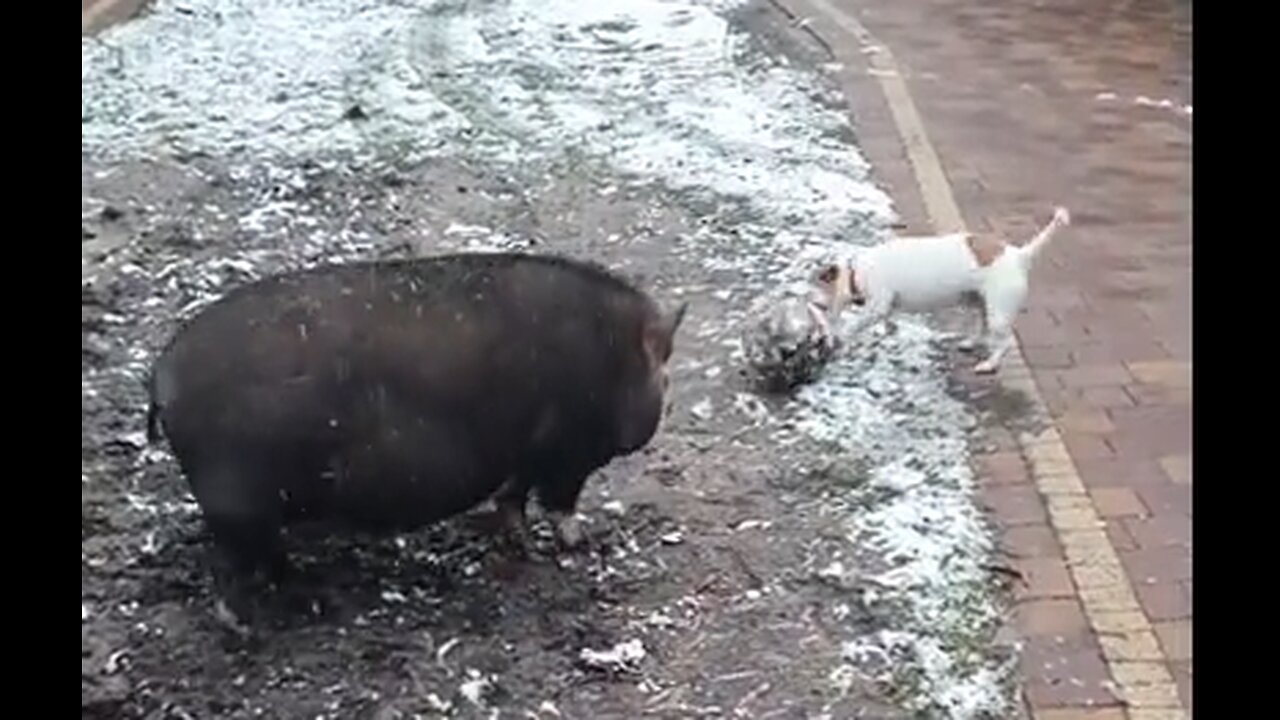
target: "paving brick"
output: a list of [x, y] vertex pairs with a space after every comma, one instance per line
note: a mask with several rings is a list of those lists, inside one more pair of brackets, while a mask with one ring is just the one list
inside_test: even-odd
[[[1189, 389], [1160, 385], [1152, 385], [1137, 383], [1125, 385], [1123, 389], [1130, 400], [1129, 404], [1137, 406], [1185, 405], [1191, 405], [1191, 395]], [[1122, 407], [1123, 403], [1118, 403], [1115, 407]]]
[[1043, 465], [1070, 463], [1070, 455], [1061, 441], [1061, 434], [1056, 428], [1052, 431], [1033, 436], [1028, 436], [1025, 442], [1024, 453], [1028, 462], [1039, 474], [1047, 470]]
[[[1147, 337], [1151, 333], [1149, 317], [1138, 307], [1131, 303], [1099, 297], [1089, 297], [1087, 302], [1053, 312], [1061, 324], [1080, 323], [1089, 328], [1091, 335], [1099, 337]], [[1126, 333], [1117, 333], [1113, 331], [1119, 327], [1130, 331]], [[1034, 307], [1042, 307], [1038, 297]]]
[[1147, 548], [1140, 547], [1136, 550], [1120, 553], [1121, 560], [1135, 585], [1143, 584], [1174, 583], [1191, 579], [1191, 554], [1189, 548], [1176, 546]]
[[1004, 528], [1001, 534], [1001, 548], [1003, 552], [1016, 559], [1044, 557], [1062, 558], [1062, 547], [1054, 532], [1047, 524], [1039, 523]]
[[1007, 485], [984, 487], [981, 493], [982, 501], [999, 523], [1010, 526], [1045, 523], [1047, 518], [1043, 505], [1036, 490], [1032, 486]]
[[1190, 455], [1170, 455], [1159, 458], [1158, 462], [1161, 468], [1173, 483], [1181, 485], [1190, 485], [1192, 481], [1191, 460]]
[[86, 35], [98, 32], [110, 26], [127, 21], [138, 15], [146, 0], [121, 0], [117, 2], [109, 3], [104, 0], [82, 0], [82, 34]]
[[1061, 345], [1025, 345], [1021, 348], [1027, 364], [1037, 370], [1057, 370], [1070, 368], [1075, 365], [1070, 346]]
[[1192, 525], [1190, 517], [1176, 514], [1165, 514], [1142, 518], [1135, 518], [1124, 520], [1125, 526], [1138, 545], [1143, 548], [1152, 548], [1176, 546], [1189, 548], [1191, 544]]
[[1041, 708], [1033, 710], [1033, 720], [1127, 720], [1124, 710], [1119, 707], [1108, 707], [1106, 708]]
[[1079, 409], [1068, 411], [1056, 418], [1056, 425], [1065, 433], [1070, 433], [1090, 435], [1103, 435], [1114, 432], [1117, 428], [1106, 410], [1091, 410]]
[[1015, 596], [1020, 600], [1024, 599], [1073, 598], [1075, 591], [1065, 560], [1051, 557], [1045, 558], [1027, 558], [1013, 563], [1023, 576], [1023, 582], [1019, 584]]
[[1192, 620], [1176, 620], [1153, 623], [1153, 629], [1159, 640], [1167, 659], [1171, 661], [1192, 661]]
[[[1060, 533], [1071, 530], [1092, 530], [1100, 532], [1103, 527], [1103, 523], [1094, 509], [1086, 494], [1048, 494], [1046, 498], [1052, 524]], [[1071, 548], [1067, 545], [1067, 556], [1071, 559]]]
[[1027, 483], [1029, 479], [1025, 463], [1020, 454], [1016, 452], [998, 452], [981, 455], [979, 459], [979, 473], [983, 484], [998, 485], [1021, 484]]
[[1124, 686], [1120, 686], [1120, 694], [1130, 707], [1141, 708], [1151, 708], [1180, 709], [1180, 700], [1176, 684], [1171, 681], [1164, 683]]
[[[1015, 322], [1019, 330], [1029, 333], [1039, 335], [1051, 334], [1057, 330], [1061, 324], [1050, 310], [1039, 308], [1032, 308], [1024, 306], [1021, 310]], [[1007, 234], [997, 230], [995, 234]]]
[[1057, 495], [1067, 495], [1083, 497], [1086, 493], [1086, 489], [1078, 476], [1071, 470], [1064, 469], [1062, 470], [1039, 474], [1035, 481], [1035, 485], [1042, 495], [1049, 497]]
[[1178, 485], [1167, 481], [1162, 482], [1144, 483], [1129, 483], [1153, 515], [1165, 515], [1169, 514], [1191, 516], [1192, 512], [1192, 494], [1190, 485]]
[[1184, 587], [1177, 582], [1148, 583], [1134, 582], [1133, 589], [1143, 610], [1152, 621], [1174, 620], [1191, 617], [1191, 604]]
[[1080, 393], [1080, 397], [1084, 406], [1099, 409], [1123, 408], [1132, 406], [1135, 402], [1133, 395], [1126, 388], [1115, 386], [1098, 386], [1085, 388]]
[[1153, 427], [1129, 430], [1119, 430], [1107, 437], [1108, 446], [1116, 456], [1138, 457], [1151, 460], [1158, 465], [1160, 458], [1171, 452], [1177, 452], [1190, 445], [1189, 435], [1182, 437], [1162, 431]]
[[1100, 651], [1093, 642], [1058, 642], [1049, 638], [1032, 638], [1027, 641], [1020, 659], [1020, 665], [1025, 683], [1025, 693], [1033, 708], [1109, 706], [1116, 705], [1119, 699], [1113, 689], [1113, 684]]
[[1090, 627], [1077, 600], [1072, 599], [1045, 599], [1029, 600], [1019, 603], [1016, 607], [1016, 612], [1019, 630], [1027, 637], [1052, 637], [1073, 638], [1085, 635]]
[[1148, 458], [1125, 456], [1117, 456], [1112, 458], [1101, 458], [1076, 461], [1075, 466], [1084, 484], [1089, 487], [1114, 486], [1163, 485], [1169, 481], [1157, 461]]
[[1122, 386], [1133, 383], [1134, 379], [1127, 368], [1122, 364], [1083, 365], [1060, 371], [1057, 375], [1059, 383], [1064, 387], [1070, 389], [1081, 389]]
[[1067, 389], [1050, 385], [1056, 379], [1043, 377], [1043, 373], [1036, 372], [1036, 379], [1047, 407], [1055, 418], [1072, 410], [1104, 410], [1114, 408], [1133, 407], [1137, 402], [1125, 386], [1109, 386]]
[[1105, 341], [1098, 340], [1073, 344], [1070, 350], [1071, 358], [1076, 365], [1091, 365], [1113, 363], [1124, 363], [1136, 358], [1149, 357], [1154, 355], [1169, 356], [1169, 350], [1154, 338], [1144, 334], [1118, 338], [1110, 338]]
[[1191, 409], [1183, 405], [1172, 404], [1163, 406], [1132, 407], [1111, 409], [1108, 414], [1118, 427], [1122, 429], [1130, 426], [1147, 427], [1156, 426], [1161, 430], [1176, 434], [1185, 439], [1189, 439], [1192, 425]]
[[1109, 411], [1117, 430], [1108, 436], [1109, 442], [1117, 454], [1152, 458], [1156, 459], [1185, 452], [1190, 445], [1192, 428], [1190, 405], [1161, 405], [1132, 408], [1116, 408]]
[[1192, 662], [1170, 662], [1170, 670], [1178, 689], [1180, 697], [1185, 708], [1193, 708], [1192, 695]]
[[1152, 412], [1127, 414], [1122, 410], [1112, 410], [1112, 416], [1117, 429], [1107, 436], [1110, 446], [1117, 455], [1150, 459], [1163, 469], [1162, 459], [1186, 452], [1191, 443], [1190, 409], [1186, 407], [1178, 408], [1148, 408]]
[[[1067, 284], [1043, 283], [1036, 287], [1037, 307], [1047, 310], [1051, 315], [1058, 316], [1059, 310], [1065, 308], [1076, 307], [1087, 304], [1086, 299], [1078, 288]], [[1034, 234], [1038, 230], [1033, 222], [1024, 229], [1030, 234]]]
[[1170, 338], [1163, 337], [1158, 340], [1163, 351], [1173, 359], [1189, 362], [1191, 358], [1190, 345], [1190, 341], [1189, 337]]
[[1157, 361], [1141, 361], [1128, 363], [1127, 368], [1134, 378], [1145, 384], [1189, 388], [1191, 381], [1191, 369], [1189, 363], [1172, 360], [1159, 360]]
[[1128, 517], [1141, 517], [1148, 514], [1147, 509], [1133, 490], [1127, 487], [1097, 487], [1089, 491], [1099, 515], [1105, 518]]
[[1107, 439], [1099, 435], [1065, 431], [1062, 434], [1064, 443], [1074, 460], [1106, 459], [1114, 456], [1115, 454]]
[[1136, 540], [1128, 532], [1121, 519], [1114, 518], [1104, 521], [1106, 524], [1105, 528], [1108, 538], [1112, 545], [1117, 551], [1132, 550], [1136, 550], [1138, 547]]
[[1021, 344], [1029, 344], [1071, 346], [1091, 339], [1087, 330], [1079, 326], [1066, 327], [1030, 322], [1024, 322], [1020, 319], [1015, 322], [1014, 330]]
[[1109, 633], [1100, 635], [1098, 639], [1103, 651], [1104, 656], [1111, 662], [1125, 662], [1160, 661], [1164, 659], [1158, 640], [1151, 630], [1135, 630], [1118, 633]]
[[1096, 587], [1077, 585], [1079, 598], [1091, 612], [1102, 613], [1116, 613], [1137, 611], [1143, 609], [1129, 584], [1116, 584]]
[[1105, 562], [1097, 563], [1088, 562], [1086, 563], [1072, 563], [1070, 567], [1072, 576], [1076, 586], [1083, 590], [1127, 585], [1128, 579], [1124, 569], [1119, 563], [1109, 563]]
[[1130, 610], [1122, 611], [1099, 611], [1089, 610], [1087, 613], [1091, 626], [1099, 635], [1106, 634], [1115, 634], [1143, 630], [1149, 626], [1148, 619], [1140, 608], [1136, 607]]
[[1114, 680], [1121, 686], [1168, 683], [1172, 682], [1173, 678], [1166, 663], [1162, 661], [1117, 661], [1109, 663], [1109, 669]]
[[1126, 720], [1190, 720], [1191, 716], [1184, 709], [1176, 707], [1158, 707], [1150, 706], [1140, 707], [1129, 705], [1126, 710]]

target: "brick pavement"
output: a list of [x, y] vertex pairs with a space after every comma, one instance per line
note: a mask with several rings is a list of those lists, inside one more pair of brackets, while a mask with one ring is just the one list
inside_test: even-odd
[[113, 24], [121, 22], [135, 16], [145, 7], [149, 0], [82, 0], [82, 35], [93, 34]]
[[[931, 231], [920, 188], [874, 74], [872, 41], [885, 44], [907, 85], [968, 228], [1029, 237], [1059, 202], [1071, 208], [1075, 224], [1049, 247], [1033, 272], [1031, 297], [1017, 329], [1027, 367], [1054, 427], [1028, 446], [1005, 434], [978, 463], [985, 502], [1000, 527], [1002, 546], [1026, 580], [1016, 589], [1016, 622], [1026, 645], [1022, 660], [1025, 701], [1036, 720], [1180, 718], [1179, 704], [1191, 711], [1191, 635], [1190, 162], [1190, 20], [1187, 5], [1171, 0], [1020, 2], [1013, 0], [826, 0], [870, 30], [861, 47], [832, 19], [814, 11], [813, 26], [840, 50], [861, 141], [913, 232]], [[801, 14], [816, 7], [792, 0]]]

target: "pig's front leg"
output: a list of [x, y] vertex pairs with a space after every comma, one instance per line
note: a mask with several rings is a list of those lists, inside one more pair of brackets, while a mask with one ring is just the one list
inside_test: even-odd
[[540, 503], [547, 512], [554, 525], [557, 539], [562, 548], [571, 550], [580, 547], [585, 539], [585, 534], [580, 520], [576, 514], [577, 502], [588, 473], [552, 479], [538, 487]]

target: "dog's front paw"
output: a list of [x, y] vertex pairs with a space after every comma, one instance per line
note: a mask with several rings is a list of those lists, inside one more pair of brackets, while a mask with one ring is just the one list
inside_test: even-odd
[[981, 362], [974, 366], [974, 372], [980, 375], [987, 375], [995, 373], [998, 367], [996, 364], [988, 360]]

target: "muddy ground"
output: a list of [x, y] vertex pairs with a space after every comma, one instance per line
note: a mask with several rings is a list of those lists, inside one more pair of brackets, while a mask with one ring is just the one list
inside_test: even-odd
[[[898, 628], [903, 616], [868, 578], [884, 560], [849, 545], [846, 515], [893, 489], [871, 491], [860, 459], [841, 449], [757, 420], [786, 401], [757, 396], [743, 383], [725, 318], [741, 316], [741, 296], [721, 292], [733, 275], [686, 259], [687, 239], [711, 223], [732, 224], [732, 213], [708, 212], [704, 198], [652, 184], [630, 183], [588, 158], [566, 157], [514, 171], [445, 157], [409, 163], [380, 160], [241, 166], [200, 153], [168, 159], [102, 162], [86, 156], [83, 168], [82, 363], [82, 714], [83, 718], [738, 717], [763, 718], [946, 717], [910, 698], [917, 689], [891, 658], [852, 652], [847, 638]], [[149, 360], [184, 315], [233, 285], [283, 268], [355, 257], [395, 257], [495, 245], [597, 259], [638, 280], [664, 302], [692, 301], [673, 364], [673, 412], [650, 447], [605, 469], [588, 483], [581, 507], [590, 523], [586, 550], [536, 562], [515, 561], [492, 542], [479, 513], [405, 536], [292, 542], [291, 551], [316, 602], [310, 610], [281, 606], [261, 638], [249, 643], [230, 636], [213, 620], [207, 539], [184, 482], [164, 447], [143, 442], [143, 377]], [[1018, 414], [1016, 401], [958, 381], [954, 387], [987, 422], [974, 424], [974, 439]], [[754, 30], [780, 51], [816, 63], [817, 53], [767, 9], [752, 17]], [[938, 363], [960, 362], [941, 343], [934, 350]], [[634, 653], [602, 658], [586, 653], [613, 649]], [[973, 650], [985, 656], [1006, 650], [986, 644]]]

